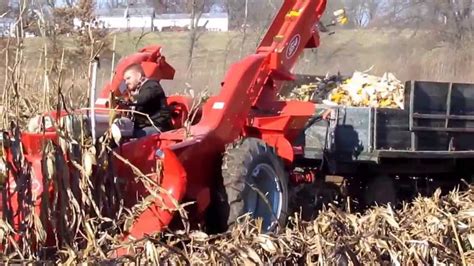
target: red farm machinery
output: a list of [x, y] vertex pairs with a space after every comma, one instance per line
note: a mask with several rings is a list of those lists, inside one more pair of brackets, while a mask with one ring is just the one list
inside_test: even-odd
[[[292, 73], [298, 59], [305, 49], [317, 48], [320, 43], [318, 24], [326, 8], [326, 0], [285, 0], [255, 52], [232, 65], [225, 76], [219, 93], [209, 98], [197, 111], [196, 115], [189, 125], [183, 125], [191, 110], [193, 99], [182, 96], [169, 96], [168, 102], [173, 108], [174, 129], [134, 140], [117, 126], [109, 130], [114, 118], [120, 114], [122, 106], [115, 106], [114, 99], [123, 95], [121, 89], [124, 69], [133, 64], [140, 63], [149, 79], [173, 79], [175, 72], [162, 55], [160, 46], [149, 46], [121, 60], [116, 68], [113, 80], [102, 90], [86, 113], [94, 141], [112, 131], [116, 143], [112, 151], [125, 160], [114, 159], [113, 163], [115, 176], [121, 183], [126, 206], [131, 207], [141, 199], [151, 196], [144, 187], [135, 180], [138, 171], [160, 186], [159, 197], [138, 213], [123, 236], [136, 238], [173, 228], [178, 212], [173, 210], [176, 203], [195, 202], [187, 208], [190, 222], [194, 226], [217, 232], [225, 230], [247, 212], [255, 218], [262, 218], [262, 231], [271, 231], [284, 224], [288, 216], [300, 208], [314, 210], [323, 198], [333, 199], [341, 190], [325, 183], [330, 175], [343, 177], [341, 181], [350, 191], [359, 190], [366, 202], [397, 202], [400, 198], [402, 187], [412, 190], [422, 184], [437, 187], [441, 181], [452, 183], [456, 176], [470, 177], [474, 146], [473, 137], [474, 87], [470, 84], [440, 83], [415, 81], [407, 82], [406, 108], [402, 110], [317, 105], [309, 101], [281, 101], [278, 96], [284, 84], [295, 80], [296, 76]], [[41, 133], [21, 132], [21, 141], [13, 141], [15, 132], [5, 132], [2, 136], [3, 160], [2, 175], [6, 178], [3, 198], [8, 197], [14, 227], [21, 227], [24, 218], [18, 210], [18, 169], [13, 162], [20, 156], [31, 165], [31, 198], [37, 212], [45, 199], [42, 195], [55, 189], [54, 185], [45, 186], [48, 175], [42, 144], [47, 139], [59, 144], [60, 137], [54, 127]], [[51, 112], [53, 119], [70, 117], [63, 112]], [[322, 117], [322, 110], [331, 109], [326, 120]], [[70, 160], [65, 156], [66, 166]]]

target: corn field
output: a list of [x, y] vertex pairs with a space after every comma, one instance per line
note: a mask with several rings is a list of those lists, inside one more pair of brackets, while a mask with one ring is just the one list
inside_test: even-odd
[[[147, 198], [132, 208], [125, 208], [120, 190], [114, 180], [110, 162], [112, 158], [119, 156], [109, 148], [110, 138], [107, 134], [96, 146], [92, 145], [90, 136], [80, 120], [76, 121], [74, 129], [64, 124], [57, 125], [62, 145], [55, 145], [51, 142], [44, 142], [41, 162], [45, 179], [44, 187], [54, 186], [54, 193], [43, 193], [37, 196], [44, 200], [40, 207], [32, 196], [31, 167], [22, 155], [19, 142], [25, 118], [42, 109], [36, 106], [62, 107], [62, 97], [48, 97], [59, 92], [44, 90], [51, 95], [22, 94], [21, 82], [24, 75], [20, 69], [10, 69], [9, 78], [3, 96], [3, 103], [10, 112], [4, 113], [3, 124], [12, 137], [11, 147], [15, 147], [19, 151], [15, 159], [16, 191], [12, 194], [8, 182], [3, 184], [2, 195], [3, 215], [0, 226], [0, 244], [4, 251], [0, 258], [5, 263], [41, 262], [59, 264], [105, 263], [194, 264], [268, 264], [278, 263], [359, 265], [373, 262], [399, 265], [412, 264], [457, 264], [468, 265], [474, 263], [474, 191], [472, 187], [462, 191], [454, 191], [442, 197], [439, 191], [431, 198], [418, 198], [396, 210], [389, 206], [370, 209], [361, 214], [352, 213], [330, 204], [312, 222], [302, 222], [297, 214], [290, 217], [287, 226], [272, 234], [262, 234], [258, 222], [243, 216], [241, 222], [223, 234], [212, 235], [189, 229], [185, 208], [177, 203], [175, 210], [182, 220], [184, 230], [173, 232], [169, 231], [135, 240], [121, 239], [121, 234], [136, 214], [143, 210], [152, 199]], [[131, 164], [138, 180], [155, 196], [161, 188]], [[19, 213], [13, 213], [8, 204], [9, 200], [16, 200], [21, 207]], [[130, 255], [114, 256], [118, 250], [128, 250]], [[39, 207], [41, 215], [36, 215], [34, 209]], [[67, 154], [68, 161], [64, 160], [63, 153]], [[56, 100], [56, 105], [47, 105]], [[13, 229], [16, 220], [18, 229]]]
[[[182, 206], [176, 205], [185, 226], [183, 231], [167, 232], [131, 241], [122, 241], [117, 234], [127, 226], [127, 221], [147, 205], [146, 199], [129, 210], [120, 205], [120, 196], [113, 196], [117, 191], [106, 184], [109, 180], [106, 175], [102, 183], [97, 183], [104, 174], [103, 169], [107, 168], [107, 158], [112, 155], [104, 150], [94, 154], [82, 147], [82, 162], [79, 157], [71, 160], [77, 171], [68, 172], [68, 167], [58, 152], [59, 148], [49, 144], [44, 147], [43, 165], [46, 178], [55, 188], [53, 204], [41, 206], [41, 217], [34, 215], [35, 202], [28, 196], [31, 192], [27, 166], [23, 165], [17, 175], [24, 185], [17, 192], [22, 208], [19, 214], [22, 218], [20, 231], [14, 231], [11, 226], [12, 213], [8, 212], [7, 201], [12, 197], [3, 189], [4, 216], [0, 225], [0, 244], [6, 251], [0, 258], [6, 263], [44, 261], [65, 264], [92, 263], [146, 263], [155, 264], [167, 262], [175, 264], [253, 264], [286, 263], [359, 265], [373, 262], [397, 264], [457, 264], [468, 265], [474, 263], [474, 191], [472, 187], [465, 191], [454, 191], [441, 198], [439, 189], [432, 198], [419, 198], [397, 210], [388, 207], [376, 207], [361, 214], [351, 213], [332, 205], [327, 206], [313, 222], [302, 222], [296, 214], [289, 219], [288, 226], [273, 234], [261, 234], [259, 222], [243, 217], [240, 223], [224, 234], [208, 235], [203, 232], [189, 230]], [[117, 249], [125, 249], [131, 251], [133, 255], [111, 258]], [[87, 161], [95, 161], [101, 171], [91, 174], [87, 166]], [[56, 247], [46, 246], [49, 236], [59, 241]], [[137, 172], [137, 177], [146, 183], [146, 177]], [[148, 183], [150, 191], [160, 189]], [[43, 193], [40, 197], [50, 197], [50, 193]], [[22, 238], [16, 239], [15, 234], [20, 234]], [[53, 234], [47, 236], [47, 230]]]

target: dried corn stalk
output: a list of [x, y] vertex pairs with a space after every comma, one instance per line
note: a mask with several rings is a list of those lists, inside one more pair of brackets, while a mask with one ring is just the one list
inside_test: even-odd
[[[439, 191], [431, 198], [417, 198], [413, 203], [407, 204], [399, 210], [395, 210], [390, 207], [376, 207], [361, 215], [344, 212], [333, 206], [324, 211], [312, 222], [300, 222], [296, 216], [291, 219], [291, 226], [285, 228], [278, 234], [262, 235], [259, 231], [254, 222], [247, 219], [226, 234], [211, 236], [201, 232], [178, 232], [165, 234], [160, 240], [147, 239], [133, 243], [134, 247], [145, 246], [145, 251], [135, 255], [134, 259], [143, 262], [157, 262], [174, 261], [178, 263], [204, 264], [229, 263], [234, 264], [301, 263], [325, 265], [330, 264], [349, 263], [354, 264], [389, 263], [398, 265], [411, 263], [420, 264], [457, 264], [472, 265], [474, 261], [474, 192], [472, 188], [466, 192], [455, 191], [444, 197], [440, 197]], [[123, 257], [120, 261], [128, 261]], [[151, 246], [150, 241], [156, 244]]]

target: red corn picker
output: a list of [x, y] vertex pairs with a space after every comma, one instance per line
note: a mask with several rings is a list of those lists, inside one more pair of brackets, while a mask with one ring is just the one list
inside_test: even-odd
[[[183, 128], [182, 122], [190, 111], [192, 99], [181, 97], [168, 97], [169, 104], [174, 107], [175, 115], [174, 122], [176, 129], [149, 137], [122, 141], [118, 152], [146, 173], [152, 170], [158, 160], [163, 160], [163, 175], [160, 185], [180, 202], [196, 201], [190, 217], [195, 223], [208, 224], [208, 220], [217, 220], [224, 227], [235, 222], [239, 216], [251, 212], [256, 217], [263, 217], [264, 230], [271, 230], [280, 222], [284, 221], [288, 213], [288, 175], [298, 149], [292, 145], [309, 119], [315, 115], [316, 109], [314, 103], [293, 101], [279, 101], [277, 97], [283, 82], [293, 80], [292, 70], [304, 49], [319, 47], [318, 23], [325, 9], [326, 1], [285, 1], [255, 53], [232, 65], [225, 76], [220, 93], [207, 100], [189, 129]], [[123, 70], [131, 64], [141, 63], [147, 76], [159, 79], [173, 78], [174, 71], [160, 54], [160, 47], [145, 47], [138, 53], [124, 59], [118, 64], [113, 82], [102, 92], [98, 102], [106, 104], [109, 93], [120, 94]], [[139, 215], [130, 231], [132, 237], [140, 237], [144, 234], [162, 230], [170, 224], [174, 214], [166, 211], [158, 203]], [[263, 202], [251, 187], [256, 187], [261, 193], [268, 194]], [[136, 194], [135, 188], [130, 187], [130, 195]], [[125, 168], [117, 173], [126, 173]]]
[[[283, 222], [288, 212], [288, 175], [295, 157], [300, 151], [292, 145], [309, 119], [314, 116], [316, 109], [314, 103], [293, 101], [277, 101], [277, 95], [283, 82], [294, 78], [291, 72], [304, 48], [314, 48], [320, 45], [317, 24], [325, 9], [326, 1], [321, 0], [284, 1], [282, 6], [255, 53], [232, 65], [225, 76], [220, 93], [210, 98], [202, 107], [200, 114], [187, 131], [181, 123], [190, 110], [192, 99], [180, 96], [168, 97], [169, 104], [174, 107], [174, 122], [176, 129], [137, 139], [130, 139], [122, 132], [120, 145], [114, 150], [146, 174], [155, 173], [157, 161], [161, 161], [163, 172], [162, 177], [156, 177], [164, 191], [161, 196], [166, 202], [157, 202], [141, 213], [134, 222], [128, 234], [136, 238], [162, 230], [170, 225], [175, 214], [163, 208], [162, 204], [172, 206], [170, 195], [178, 202], [196, 201], [191, 217], [193, 222], [204, 223], [212, 205], [218, 205], [225, 202], [214, 202], [224, 194], [227, 208], [216, 208], [227, 212], [224, 223], [232, 224], [239, 216], [249, 212], [264, 219], [264, 229], [271, 229], [279, 222]], [[106, 120], [102, 119], [108, 112], [102, 110], [109, 107], [109, 95], [119, 96], [125, 67], [139, 62], [143, 67], [148, 78], [173, 79], [175, 72], [162, 55], [160, 46], [149, 46], [121, 60], [117, 66], [113, 80], [102, 90], [91, 111], [92, 128], [98, 138], [101, 134], [101, 128]], [[21, 137], [26, 160], [31, 162], [37, 187], [34, 191], [37, 196], [48, 188], [42, 187], [43, 172], [41, 162], [41, 142], [45, 138], [54, 140], [58, 138], [55, 130], [48, 130], [44, 133], [34, 133], [22, 132]], [[144, 191], [133, 183], [134, 176], [127, 165], [117, 162], [116, 167], [119, 178], [131, 180], [126, 187], [127, 205], [133, 206]], [[263, 206], [255, 191], [248, 190], [254, 186], [265, 194], [270, 207]], [[15, 191], [15, 178], [10, 176], [10, 193]]]
[[[117, 144], [113, 150], [127, 161], [115, 160], [114, 164], [117, 180], [124, 180], [125, 206], [130, 207], [149, 195], [146, 189], [135, 181], [136, 172], [132, 171], [129, 164], [136, 166], [141, 172], [160, 185], [160, 197], [137, 215], [125, 235], [135, 238], [173, 228], [176, 215], [174, 203], [196, 202], [188, 208], [191, 224], [217, 231], [225, 230], [243, 215], [249, 213], [255, 218], [261, 218], [263, 231], [270, 231], [282, 224], [298, 204], [295, 195], [302, 191], [301, 187], [310, 187], [310, 193], [303, 197], [315, 207], [323, 194], [319, 179], [329, 174], [339, 174], [356, 184], [363, 179], [363, 186], [372, 188], [369, 198], [379, 202], [391, 201], [395, 198], [394, 180], [407, 180], [417, 183], [415, 176], [429, 176], [463, 171], [468, 172], [472, 167], [460, 160], [474, 157], [464, 137], [457, 137], [469, 131], [447, 126], [433, 132], [451, 132], [459, 133], [445, 151], [442, 143], [434, 153], [415, 143], [422, 143], [423, 135], [431, 128], [417, 126], [416, 119], [422, 118], [422, 111], [433, 111], [427, 107], [415, 110], [417, 92], [428, 92], [427, 85], [442, 87], [441, 83], [424, 84], [412, 82], [409, 108], [401, 110], [332, 107], [330, 121], [322, 121], [320, 109], [312, 102], [279, 100], [278, 95], [284, 83], [295, 79], [293, 69], [304, 50], [319, 47], [320, 40], [318, 24], [326, 8], [326, 0], [285, 0], [255, 52], [232, 65], [225, 76], [219, 93], [209, 98], [199, 109], [197, 115], [188, 128], [182, 123], [189, 116], [193, 99], [182, 96], [170, 96], [167, 101], [173, 108], [173, 123], [176, 129], [137, 139], [132, 139], [124, 128], [113, 124], [112, 131]], [[98, 98], [87, 111], [94, 139], [101, 137], [109, 126], [110, 113], [105, 109], [115, 107], [114, 98], [122, 95], [123, 70], [132, 64], [141, 63], [148, 78], [161, 79], [174, 79], [175, 70], [166, 61], [159, 46], [148, 46], [120, 61], [111, 82], [101, 91]], [[21, 132], [21, 143], [9, 143], [10, 136], [4, 133], [2, 141], [4, 156], [2, 175], [8, 179], [5, 186], [13, 211], [17, 208], [15, 167], [8, 163], [20, 152], [32, 167], [31, 183], [36, 209], [40, 213], [41, 195], [55, 187], [44, 187], [45, 166], [42, 162], [42, 143], [46, 138], [58, 142], [58, 135], [53, 127], [42, 133]], [[455, 117], [449, 114], [426, 115], [425, 119], [468, 119], [460, 114]], [[446, 88], [453, 92], [462, 91], [465, 87], [451, 83]], [[19, 214], [14, 214], [15, 227], [21, 226], [23, 217]], [[408, 149], [390, 147], [390, 140], [395, 140], [400, 147], [407, 143]], [[427, 99], [440, 100], [442, 96], [432, 93]], [[395, 167], [383, 168], [388, 160]], [[446, 159], [450, 162], [445, 164], [439, 162]], [[359, 141], [353, 138], [359, 132]], [[386, 121], [398, 123], [394, 126]], [[380, 138], [386, 141], [381, 145]]]

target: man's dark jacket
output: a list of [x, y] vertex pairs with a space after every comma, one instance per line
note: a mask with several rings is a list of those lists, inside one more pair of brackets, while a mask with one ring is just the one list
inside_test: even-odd
[[[170, 130], [171, 128], [171, 113], [168, 105], [167, 104], [166, 96], [162, 87], [158, 81], [154, 80], [146, 80], [141, 86], [137, 95], [133, 96], [135, 109], [137, 111], [149, 115], [155, 126], [159, 128], [163, 131]], [[142, 128], [146, 127], [151, 126], [149, 119], [145, 116], [140, 114], [134, 113], [135, 121], [135, 128]]]

